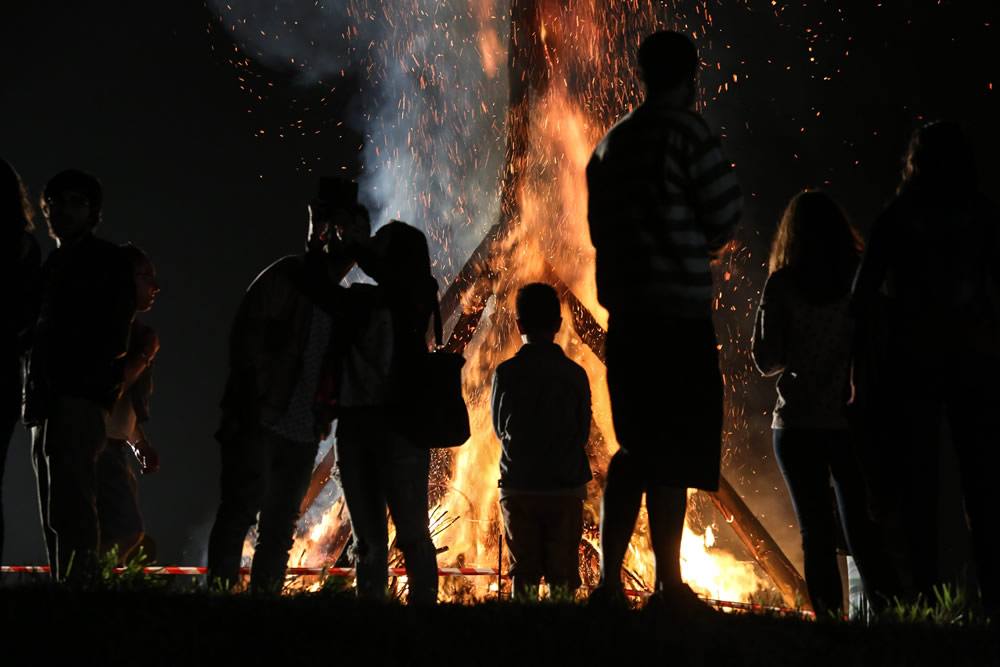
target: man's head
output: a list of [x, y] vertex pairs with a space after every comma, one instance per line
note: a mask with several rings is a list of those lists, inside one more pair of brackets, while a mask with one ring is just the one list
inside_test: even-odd
[[156, 277], [155, 267], [146, 253], [132, 243], [127, 243], [121, 246], [123, 253], [133, 267], [136, 292], [136, 311], [145, 313], [151, 309], [160, 290]]
[[551, 342], [560, 328], [562, 321], [560, 300], [554, 288], [544, 283], [532, 283], [522, 287], [518, 292], [516, 298], [516, 312], [518, 329], [527, 342]]
[[96, 177], [83, 171], [71, 169], [58, 173], [48, 181], [44, 189], [41, 200], [41, 209], [48, 223], [50, 236], [61, 244], [77, 240], [93, 230], [100, 221], [103, 195], [101, 184]]
[[638, 57], [640, 76], [646, 87], [648, 96], [659, 96], [672, 93], [681, 98], [684, 105], [688, 106], [694, 102], [699, 58], [695, 44], [685, 35], [672, 31], [658, 31], [645, 38], [639, 48]]
[[331, 241], [356, 241], [370, 236], [370, 221], [367, 209], [358, 202], [358, 184], [346, 179], [324, 177], [320, 181], [319, 192], [310, 204], [309, 209], [310, 214], [307, 247], [311, 250], [326, 249]]

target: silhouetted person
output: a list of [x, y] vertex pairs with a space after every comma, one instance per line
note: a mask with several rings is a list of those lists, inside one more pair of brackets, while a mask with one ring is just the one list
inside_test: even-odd
[[29, 363], [24, 421], [33, 426], [33, 452], [43, 524], [53, 577], [83, 581], [92, 575], [100, 540], [97, 507], [97, 460], [106, 443], [105, 421], [120, 393], [135, 304], [135, 290], [131, 266], [120, 248], [93, 235], [100, 218], [103, 192], [95, 176], [69, 169], [54, 176], [45, 187], [40, 205], [57, 246], [42, 266], [41, 307]]
[[587, 168], [590, 234], [596, 250], [597, 297], [610, 313], [606, 353], [609, 389], [615, 430], [621, 448], [609, 463], [601, 517], [602, 573], [597, 599], [623, 599], [620, 570], [645, 491], [656, 567], [656, 590], [690, 598], [691, 592], [681, 583], [679, 557], [688, 486], [715, 491], [719, 483], [723, 392], [711, 314], [713, 291], [710, 258], [727, 243], [741, 212], [741, 192], [731, 166], [702, 117], [693, 110], [699, 56], [690, 40], [679, 33], [657, 32], [644, 40], [637, 56], [647, 95], [643, 104], [620, 120], [598, 144]]
[[586, 497], [586, 484], [592, 477], [586, 452], [591, 420], [591, 398], [588, 378], [584, 369], [569, 359], [554, 339], [562, 323], [560, 301], [552, 286], [535, 282], [520, 288], [516, 299], [517, 325], [524, 343], [516, 356], [497, 366], [492, 385], [492, 422], [502, 447], [500, 462], [500, 501], [504, 519], [505, 536], [510, 552], [514, 594], [519, 597], [535, 596], [542, 576], [550, 588], [571, 592], [580, 587], [579, 551], [583, 528], [583, 502]]
[[368, 237], [367, 212], [356, 203], [357, 185], [347, 181], [324, 181], [320, 196], [309, 206], [310, 220], [306, 255], [286, 256], [265, 269], [251, 284], [241, 302], [230, 336], [230, 372], [222, 402], [222, 423], [217, 433], [222, 455], [221, 500], [208, 548], [209, 582], [230, 586], [237, 585], [244, 539], [250, 527], [257, 522], [258, 537], [251, 570], [251, 590], [259, 592], [279, 592], [282, 586], [300, 506], [309, 484], [319, 443], [330, 431], [330, 416], [320, 403], [321, 379], [333, 353], [332, 338], [340, 324], [330, 304], [335, 288], [353, 264], [340, 239], [341, 231], [363, 227], [362, 236]]
[[770, 259], [770, 273], [756, 317], [752, 352], [757, 367], [764, 376], [780, 375], [777, 382], [778, 399], [772, 416], [775, 457], [786, 481], [801, 531], [806, 583], [815, 612], [822, 615], [843, 610], [843, 590], [836, 552], [836, 524], [830, 491], [831, 477], [848, 547], [854, 556], [867, 593], [872, 597], [884, 592], [887, 565], [879, 543], [879, 533], [869, 514], [866, 486], [847, 415], [850, 392], [850, 368], [854, 323], [849, 311], [851, 285], [860, 259], [861, 241], [837, 203], [823, 191], [806, 191], [793, 198], [784, 212], [773, 241]]
[[880, 313], [884, 318], [883, 342], [874, 374], [864, 367], [866, 383], [858, 388], [874, 420], [880, 424], [883, 495], [890, 513], [903, 527], [906, 567], [915, 592], [928, 594], [941, 579], [937, 558], [938, 547], [937, 512], [942, 419], [947, 422], [960, 467], [965, 505], [984, 605], [994, 615], [1000, 608], [1000, 585], [997, 570], [1000, 559], [1000, 538], [995, 526], [1000, 507], [994, 479], [1000, 462], [994, 416], [1000, 396], [996, 383], [1000, 360], [1000, 213], [979, 189], [971, 144], [957, 124], [937, 121], [916, 130], [908, 148], [902, 182], [896, 196], [874, 224], [854, 289], [854, 306], [860, 319], [859, 344], [871, 345]]
[[9, 163], [0, 158], [0, 226], [2, 259], [0, 281], [3, 315], [0, 344], [0, 374], [0, 482], [0, 565], [3, 561], [4, 529], [2, 495], [2, 486], [7, 452], [15, 427], [21, 415], [23, 377], [22, 373], [23, 359], [37, 315], [37, 299], [40, 249], [33, 235], [32, 208], [26, 189], [18, 174]]
[[[128, 352], [125, 361], [122, 393], [111, 411], [107, 425], [108, 444], [98, 459], [98, 511], [101, 535], [101, 551], [106, 552], [116, 546], [119, 563], [125, 563], [142, 543], [145, 558], [155, 559], [155, 545], [145, 536], [138, 495], [138, 484], [131, 460], [136, 460], [143, 475], [154, 473], [159, 470], [159, 455], [147, 438], [143, 425], [149, 419], [149, 405], [153, 389], [152, 366], [160, 346], [158, 337], [152, 328], [136, 319], [132, 323]], [[145, 252], [130, 243], [121, 248], [132, 266], [136, 291], [136, 310], [140, 313], [149, 312], [159, 291], [154, 266]]]
[[396, 529], [396, 544], [406, 560], [409, 603], [430, 604], [436, 603], [438, 587], [436, 552], [428, 528], [428, 504], [429, 450], [415, 444], [407, 434], [407, 424], [398, 418], [398, 407], [413, 399], [401, 390], [409, 385], [413, 365], [427, 352], [426, 336], [430, 319], [437, 307], [437, 283], [432, 275], [426, 238], [421, 231], [400, 221], [392, 221], [378, 230], [358, 259], [359, 266], [379, 285], [353, 284], [347, 292], [351, 307], [346, 326], [351, 330], [340, 388], [340, 411], [336, 439], [337, 473], [350, 517], [354, 540], [351, 554], [356, 566], [357, 595], [378, 601], [386, 596], [388, 547], [387, 510]]

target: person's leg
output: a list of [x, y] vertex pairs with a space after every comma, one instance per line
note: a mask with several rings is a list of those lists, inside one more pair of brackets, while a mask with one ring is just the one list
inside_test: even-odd
[[[658, 385], [660, 406], [648, 405], [644, 411], [643, 441], [646, 450], [641, 458], [648, 477], [646, 500], [652, 546], [656, 564], [655, 590], [693, 600], [692, 590], [682, 586], [680, 555], [687, 505], [687, 487], [718, 489], [721, 460], [723, 403], [724, 396], [713, 324], [710, 319], [675, 320], [651, 322], [653, 332], [663, 332], [669, 342], [666, 347], [672, 354], [664, 355], [671, 365], [670, 369], [656, 369], [657, 376], [666, 379]], [[672, 426], [664, 430], [663, 419]]]
[[353, 542], [350, 552], [356, 568], [356, 585], [358, 596], [366, 599], [385, 600], [387, 584], [388, 543], [386, 511], [386, 502], [373, 461], [373, 450], [380, 445], [375, 438], [356, 439], [359, 432], [346, 435], [343, 428], [346, 417], [341, 419], [341, 428], [335, 444], [337, 457], [336, 471], [350, 519], [353, 536]]
[[0, 565], [3, 565], [4, 537], [5, 533], [3, 503], [3, 482], [7, 455], [12, 437], [21, 415], [22, 393], [22, 373], [21, 360], [14, 350], [8, 349], [6, 359], [0, 366]]
[[244, 543], [248, 530], [255, 522], [269, 484], [269, 454], [266, 438], [262, 437], [259, 430], [255, 429], [238, 436], [222, 445], [220, 502], [208, 546], [208, 581], [211, 586], [236, 587], [240, 581], [240, 565]]
[[31, 458], [36, 480], [38, 496], [39, 513], [48, 563], [52, 577], [55, 578], [57, 569], [56, 556], [56, 547], [57, 537], [51, 526], [49, 511], [50, 500], [49, 495], [49, 469], [48, 460], [45, 454], [45, 442], [48, 419], [40, 425], [31, 428]]
[[623, 450], [619, 450], [609, 462], [601, 510], [600, 531], [601, 558], [599, 587], [613, 596], [620, 596], [624, 594], [621, 578], [621, 569], [640, 509], [643, 492], [642, 476], [631, 456]]
[[830, 468], [815, 432], [803, 429], [775, 429], [774, 434], [774, 449], [777, 462], [785, 479], [796, 515], [799, 521], [803, 552], [806, 584], [814, 610], [819, 615], [840, 610], [843, 606], [842, 584], [836, 554], [835, 527], [829, 481]]
[[933, 600], [933, 588], [941, 583], [941, 573], [939, 553], [940, 529], [940, 493], [939, 464], [942, 436], [939, 406], [928, 404], [925, 409], [913, 409], [906, 413], [900, 431], [903, 437], [893, 445], [902, 479], [901, 489], [894, 512], [902, 528], [904, 538], [905, 568], [911, 580], [911, 595], [921, 595], [927, 600]]
[[568, 495], [540, 497], [545, 506], [545, 520], [543, 540], [543, 574], [551, 592], [557, 590], [570, 595], [574, 594], [582, 583], [579, 573], [579, 552], [583, 529], [583, 502], [580, 498]]
[[942, 370], [927, 361], [926, 350], [914, 349], [914, 343], [901, 336], [889, 344], [890, 357], [885, 360], [886, 378], [877, 400], [873, 417], [878, 438], [880, 466], [878, 477], [870, 483], [877, 496], [885, 501], [878, 516], [905, 597], [913, 600], [920, 594], [927, 600], [933, 599], [933, 587], [940, 582], [939, 543], [940, 539], [939, 520], [940, 491], [939, 464], [944, 414], [944, 395], [949, 384]]
[[430, 458], [429, 450], [416, 447], [396, 434], [390, 434], [385, 453], [388, 459], [381, 470], [388, 508], [396, 529], [396, 543], [404, 557], [408, 576], [409, 600], [410, 604], [433, 604], [437, 602], [438, 588], [438, 578], [436, 550], [430, 535], [428, 519], [428, 485]]
[[669, 590], [681, 584], [680, 556], [681, 542], [687, 506], [687, 489], [664, 486], [651, 486], [647, 488], [646, 502], [650, 532], [650, 537], [655, 559], [656, 574], [655, 591]]
[[826, 434], [828, 457], [841, 520], [848, 548], [854, 559], [860, 574], [865, 592], [871, 602], [877, 606], [892, 598], [901, 594], [900, 586], [894, 573], [882, 541], [881, 533], [871, 514], [866, 485], [859, 460], [855, 454], [851, 433], [846, 431], [831, 431]]
[[318, 444], [293, 442], [271, 434], [271, 474], [267, 494], [260, 513], [257, 545], [253, 560], [251, 576], [251, 591], [277, 593], [282, 588], [290, 550], [294, 541], [294, 531], [300, 515], [300, 507], [310, 482]]
[[4, 476], [6, 459], [10, 443], [18, 418], [16, 411], [12, 411], [4, 417], [0, 419], [0, 565], [3, 565], [4, 529], [4, 524], [3, 505], [2, 501], [3, 495], [3, 480]]
[[138, 505], [136, 480], [126, 457], [132, 456], [127, 443], [121, 440], [110, 439], [98, 459], [97, 466], [98, 489], [97, 502], [101, 539], [101, 553], [106, 554], [116, 548], [118, 563], [123, 565], [130, 554], [143, 537], [143, 527]]
[[97, 482], [96, 467], [97, 459], [106, 443], [104, 413], [100, 406], [86, 399], [63, 397], [54, 402], [45, 435], [45, 449], [49, 470], [49, 522], [56, 535], [56, 579], [84, 582], [95, 573], [100, 539], [97, 505]]
[[[996, 528], [997, 517], [1000, 513], [1000, 497], [997, 493], [995, 475], [1000, 463], [1000, 454], [997, 450], [995, 431], [991, 418], [996, 406], [995, 391], [966, 377], [968, 383], [948, 407], [948, 419], [959, 463], [966, 516], [970, 532], [982, 602], [987, 614], [996, 619], [1000, 614], [1000, 538]], [[983, 377], [993, 379], [995, 371], [983, 370], [985, 374], [975, 374], [976, 378]]]
[[504, 497], [500, 501], [504, 524], [504, 533], [510, 561], [509, 573], [512, 577], [513, 596], [518, 599], [530, 599], [533, 588], [536, 597], [543, 571], [541, 534], [539, 517], [533, 506], [534, 496], [513, 495]]

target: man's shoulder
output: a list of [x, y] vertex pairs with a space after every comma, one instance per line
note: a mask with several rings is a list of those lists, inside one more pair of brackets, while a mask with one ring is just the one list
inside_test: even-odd
[[567, 356], [563, 356], [560, 364], [567, 376], [572, 378], [576, 383], [589, 389], [589, 377], [586, 371], [582, 366], [571, 359]]
[[262, 270], [254, 279], [251, 283], [250, 289], [270, 283], [288, 281], [292, 279], [297, 271], [301, 270], [304, 263], [304, 258], [299, 255], [287, 255], [276, 260]]
[[[132, 263], [121, 246], [100, 237], [92, 236], [88, 241], [83, 255], [75, 253], [76, 260], [70, 261], [77, 266], [87, 266], [92, 268], [87, 270], [94, 270], [118, 280], [127, 275], [128, 279], [132, 280], [134, 271]], [[82, 260], [83, 264], [76, 264]]]
[[655, 138], [678, 134], [685, 142], [693, 146], [702, 144], [714, 138], [715, 134], [701, 114], [688, 109], [667, 107], [646, 103], [622, 117], [610, 128], [594, 150], [594, 157], [599, 160], [618, 146], [622, 146], [637, 141], [658, 143]]
[[130, 264], [126, 255], [122, 247], [112, 242], [97, 236], [91, 236], [86, 246], [86, 250], [87, 256], [94, 258], [100, 261], [113, 261], [113, 262]]
[[121, 247], [110, 241], [95, 235], [91, 235], [89, 240], [84, 241], [89, 253], [102, 253], [120, 255], [124, 254]]
[[522, 365], [522, 360], [515, 356], [498, 364], [494, 372], [495, 378], [505, 377], [512, 372], [516, 372], [517, 368]]
[[262, 273], [271, 273], [281, 275], [287, 275], [302, 268], [305, 262], [305, 258], [301, 255], [286, 255], [276, 260], [266, 267]]

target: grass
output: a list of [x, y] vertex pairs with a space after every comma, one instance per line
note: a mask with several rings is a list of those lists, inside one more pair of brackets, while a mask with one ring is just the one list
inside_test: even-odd
[[990, 621], [977, 611], [976, 606], [963, 588], [945, 584], [934, 588], [933, 593], [933, 600], [928, 600], [921, 596], [914, 602], [895, 600], [884, 610], [873, 618], [873, 622], [878, 624], [895, 623], [918, 625], [965, 626], [988, 625]]
[[70, 591], [41, 581], [0, 589], [0, 628], [5, 665], [66, 663], [163, 665], [218, 663], [259, 664], [266, 658], [282, 665], [316, 665], [348, 660], [366, 665], [396, 664], [553, 665], [620, 664], [637, 661], [676, 665], [807, 665], [811, 667], [857, 665], [1000, 665], [1000, 653], [993, 628], [968, 614], [965, 599], [955, 591], [944, 591], [935, 602], [893, 607], [868, 626], [855, 622], [811, 622], [765, 615], [711, 614], [691, 618], [664, 608], [653, 611], [598, 609], [560, 597], [537, 602], [488, 602], [475, 605], [451, 604], [412, 609], [396, 603], [377, 604], [358, 602], [343, 585], [330, 578], [319, 592], [280, 597], [260, 597], [211, 593], [172, 580], [148, 582], [137, 574], [128, 586], [116, 583], [86, 591]]

